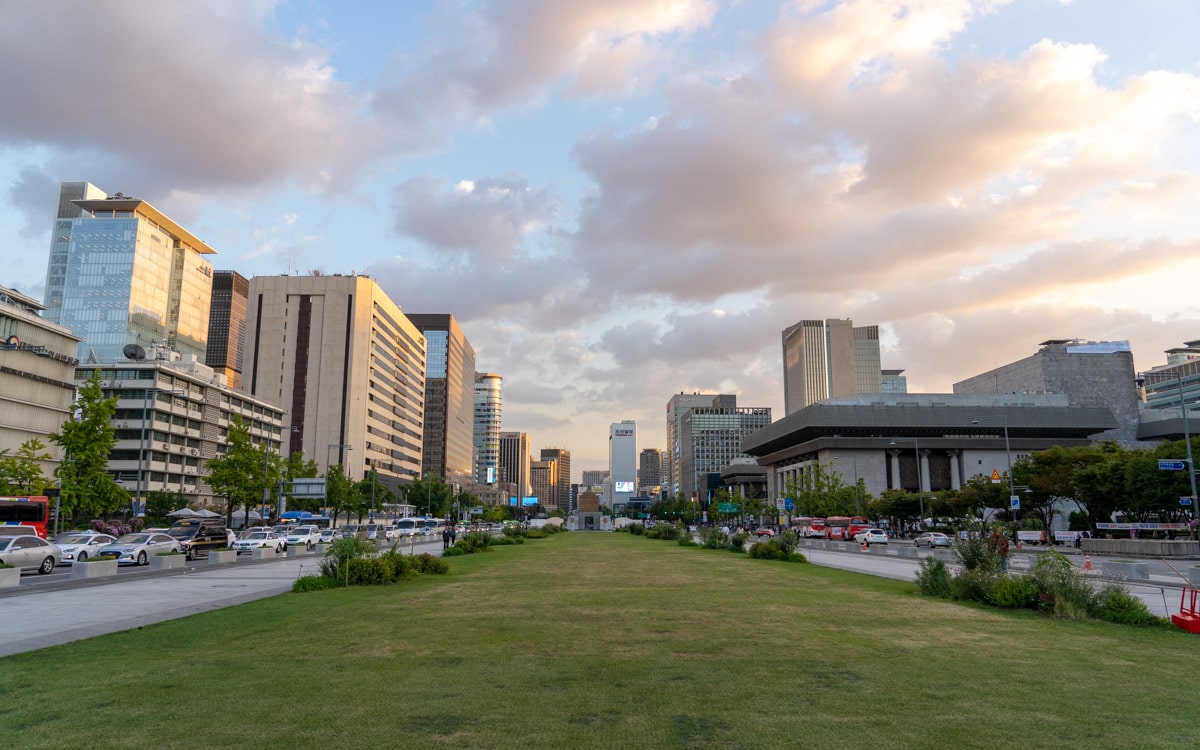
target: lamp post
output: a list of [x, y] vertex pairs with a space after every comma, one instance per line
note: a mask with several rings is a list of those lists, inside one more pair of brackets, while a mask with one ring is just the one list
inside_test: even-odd
[[[1197, 490], [1190, 438], [1189, 418], [1184, 396], [1182, 376], [1180, 373], [1174, 373], [1174, 379], [1176, 383], [1179, 399], [1185, 440], [1186, 458], [1187, 467], [1190, 484], [1193, 514], [1197, 514], [1196, 502], [1200, 500], [1197, 496]], [[1156, 376], [1170, 377], [1170, 373], [1143, 373], [1134, 380], [1139, 389], [1147, 382], [1147, 375]]]
[[[860, 495], [856, 461], [856, 454], [851, 454], [852, 466], [855, 494], [855, 514], [856, 516], [860, 515]], [[833, 460], [839, 460], [840, 456], [832, 456]]]
[[[920, 526], [924, 526], [924, 516], [925, 518], [923, 499], [923, 473], [921, 467], [918, 438], [915, 437], [911, 438], [897, 438], [900, 440], [912, 440], [914, 444], [914, 454], [916, 459], [918, 479], [918, 497], [920, 512]], [[896, 438], [889, 443], [893, 446], [897, 445]]]
[[1013, 516], [1012, 500], [1015, 496], [1015, 491], [1014, 484], [1010, 442], [1006, 415], [993, 415], [978, 417], [971, 421], [971, 425], [976, 425], [985, 420], [1001, 420], [1003, 428], [1006, 456], [1010, 504], [1010, 517]]

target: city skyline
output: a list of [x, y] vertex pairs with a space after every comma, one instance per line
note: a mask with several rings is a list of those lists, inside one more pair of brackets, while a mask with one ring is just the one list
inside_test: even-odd
[[352, 6], [318, 1], [80, 4], [65, 16], [49, 3], [8, 3], [0, 11], [0, 60], [22, 74], [1, 80], [0, 181], [11, 208], [0, 219], [7, 263], [0, 283], [43, 301], [59, 182], [84, 181], [145, 200], [217, 251], [211, 265], [249, 277], [309, 272], [370, 274], [403, 311], [453, 314], [476, 349], [478, 369], [504, 377], [504, 430], [529, 432], [533, 444], [568, 448], [576, 470], [606, 467], [608, 425], [627, 417], [639, 424], [638, 448], [666, 448], [664, 408], [673, 393], [723, 393], [785, 413], [779, 333], [797, 320], [839, 318], [879, 327], [882, 363], [904, 371], [910, 392], [949, 392], [953, 383], [1031, 355], [1045, 339], [1128, 340], [1139, 372], [1165, 362], [1164, 351], [1200, 337], [1200, 315], [1190, 285], [1200, 268], [1200, 83], [1191, 32], [1200, 24], [1200, 8], [1183, 0], [1142, 4], [1050, 0], [803, 3], [729, 2], [534, 2]]

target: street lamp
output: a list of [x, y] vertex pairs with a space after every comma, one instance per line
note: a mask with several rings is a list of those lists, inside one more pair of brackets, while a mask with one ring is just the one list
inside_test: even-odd
[[[855, 516], [860, 515], [860, 495], [856, 461], [856, 454], [851, 454], [855, 494]], [[840, 456], [832, 456], [833, 460], [839, 460]]]
[[985, 420], [1001, 420], [1002, 422], [1005, 445], [1007, 467], [1008, 483], [1010, 491], [1010, 517], [1013, 517], [1013, 498], [1016, 497], [1013, 481], [1013, 471], [1008, 427], [1006, 415], [996, 415], [977, 417], [971, 421], [971, 425], [976, 425]]
[[[923, 476], [920, 459], [918, 438], [897, 438], [900, 440], [912, 440], [914, 444], [914, 454], [916, 459], [918, 479], [918, 496], [920, 512], [920, 524], [923, 528], [925, 517], [923, 499]], [[895, 438], [889, 444], [893, 446], [898, 445]]]
[[[1193, 514], [1197, 513], [1196, 503], [1200, 500], [1197, 496], [1197, 490], [1190, 438], [1189, 418], [1184, 396], [1182, 376], [1180, 373], [1174, 373], [1174, 379], [1178, 390], [1185, 440], [1186, 458], [1184, 459], [1187, 463], [1193, 507]], [[1147, 381], [1147, 375], [1169, 379], [1171, 373], [1155, 373], [1142, 373], [1134, 380], [1139, 389], [1143, 387]]]

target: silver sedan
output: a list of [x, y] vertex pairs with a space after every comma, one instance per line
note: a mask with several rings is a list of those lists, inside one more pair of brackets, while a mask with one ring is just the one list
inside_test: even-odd
[[11, 565], [23, 569], [36, 569], [39, 574], [48, 574], [52, 571], [61, 555], [59, 547], [33, 534], [23, 535], [0, 536], [0, 563]]
[[106, 534], [94, 533], [63, 534], [56, 538], [56, 543], [60, 547], [62, 554], [59, 565], [70, 565], [77, 561], [84, 561], [97, 555], [100, 548], [117, 542], [115, 537]]
[[173, 552], [177, 553], [181, 551], [179, 543], [175, 538], [166, 534], [156, 533], [133, 533], [121, 536], [116, 542], [101, 548], [96, 552], [100, 556], [115, 556], [119, 565], [131, 564], [140, 565], [148, 564], [149, 556], [165, 552]]

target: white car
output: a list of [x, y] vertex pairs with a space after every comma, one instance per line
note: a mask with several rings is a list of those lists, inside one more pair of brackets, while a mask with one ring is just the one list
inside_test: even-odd
[[149, 557], [164, 552], [180, 552], [181, 548], [178, 540], [168, 534], [154, 533], [132, 533], [123, 535], [114, 542], [97, 550], [97, 556], [115, 556], [119, 565], [131, 564], [136, 565], [148, 565]]
[[97, 555], [100, 548], [114, 543], [118, 540], [110, 535], [92, 532], [80, 532], [78, 533], [60, 534], [56, 539], [55, 543], [60, 547], [62, 555], [59, 561], [59, 565], [72, 565], [76, 560], [84, 561]]
[[398, 539], [400, 535], [399, 529], [396, 525], [392, 524], [385, 527], [385, 536], [386, 540], [390, 541]]
[[309, 525], [301, 525], [291, 529], [285, 539], [287, 545], [302, 545], [307, 549], [311, 550], [314, 545], [322, 542], [322, 535], [321, 531], [318, 527]]
[[250, 552], [258, 548], [268, 548], [273, 549], [277, 552], [283, 552], [286, 548], [286, 539], [271, 531], [255, 531], [242, 535], [231, 547], [239, 553]]
[[340, 538], [340, 535], [338, 529], [332, 528], [327, 528], [320, 531], [320, 538], [322, 543], [332, 543], [335, 539]]
[[58, 546], [31, 533], [0, 536], [0, 563], [23, 569], [35, 569], [40, 574], [49, 574], [57, 563], [60, 552]]
[[871, 528], [857, 532], [854, 536], [854, 542], [861, 544], [865, 544], [869, 546], [873, 544], [888, 544], [888, 535], [884, 530], [876, 528]]

